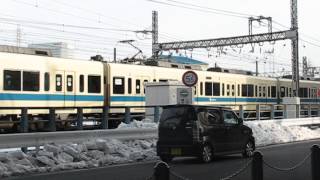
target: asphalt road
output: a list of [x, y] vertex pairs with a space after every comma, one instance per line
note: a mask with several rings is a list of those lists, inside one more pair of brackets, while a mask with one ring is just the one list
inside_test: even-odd
[[[148, 163], [140, 163], [124, 165], [112, 166], [100, 168], [81, 170], [76, 170], [42, 174], [37, 174], [19, 177], [6, 178], [9, 180], [76, 180], [142, 180], [146, 179], [152, 175], [155, 162], [150, 162]], [[217, 180], [231, 175], [245, 165], [248, 161], [248, 159], [244, 159], [239, 155], [228, 156], [216, 157], [212, 163], [206, 164], [199, 163], [195, 158], [184, 158], [174, 159], [170, 166], [171, 171], [191, 180]], [[310, 153], [310, 149], [313, 144], [320, 144], [320, 140], [315, 140], [295, 143], [276, 145], [259, 148], [259, 149], [263, 154], [265, 161], [274, 166], [284, 168], [288, 168], [294, 166], [306, 157]], [[264, 180], [272, 180], [276, 179], [287, 180], [311, 180], [311, 169], [310, 158], [308, 158], [304, 164], [298, 168], [292, 171], [277, 171], [266, 166], [264, 166]], [[250, 180], [251, 176], [251, 168], [250, 166], [237, 176], [231, 179], [234, 180]], [[180, 179], [172, 176], [171, 180]]]

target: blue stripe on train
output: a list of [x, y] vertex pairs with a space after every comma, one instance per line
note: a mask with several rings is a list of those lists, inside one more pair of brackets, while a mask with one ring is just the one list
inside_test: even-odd
[[26, 94], [6, 93], [0, 93], [0, 100], [10, 100], [29, 101], [27, 100], [36, 101], [75, 101], [104, 101], [104, 96], [100, 95], [67, 95], [47, 94]]

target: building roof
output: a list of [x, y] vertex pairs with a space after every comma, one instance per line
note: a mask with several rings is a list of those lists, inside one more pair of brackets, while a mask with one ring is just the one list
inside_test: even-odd
[[207, 63], [197, 60], [187, 57], [179, 56], [173, 56], [165, 55], [161, 55], [160, 58], [163, 59], [167, 59], [172, 62], [175, 63], [186, 64], [201, 65], [208, 65]]

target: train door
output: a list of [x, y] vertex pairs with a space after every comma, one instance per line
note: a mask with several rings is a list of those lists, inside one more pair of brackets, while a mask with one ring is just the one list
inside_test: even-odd
[[64, 91], [65, 91], [64, 87], [63, 83], [64, 85], [64, 71], [56, 71], [55, 74], [55, 96], [52, 97], [57, 97], [57, 99], [52, 99], [55, 100], [50, 102], [54, 103], [54, 106], [60, 107], [64, 106]]
[[65, 88], [64, 95], [65, 95], [64, 100], [65, 100], [64, 102], [65, 106], [75, 106], [75, 91], [76, 93], [75, 86], [75, 73], [73, 72], [65, 71], [64, 74], [64, 79], [65, 83], [64, 84]]
[[227, 81], [225, 83], [225, 94], [227, 97], [227, 103], [231, 105], [235, 105], [236, 103], [236, 84], [235, 82]]
[[267, 84], [263, 84], [259, 87], [259, 91], [262, 92], [258, 94], [260, 94], [260, 100], [261, 98], [260, 103], [261, 104], [266, 104], [268, 100], [267, 101], [268, 97], [268, 86]]

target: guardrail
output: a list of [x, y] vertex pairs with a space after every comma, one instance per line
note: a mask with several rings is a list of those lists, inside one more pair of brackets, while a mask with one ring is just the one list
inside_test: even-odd
[[[54, 143], [71, 143], [83, 142], [92, 139], [111, 139], [111, 138], [123, 140], [148, 139], [154, 139], [158, 137], [157, 129], [145, 128], [138, 128], [136, 129], [110, 129], [106, 130], [76, 131], [45, 132], [30, 133], [4, 134], [0, 135], [0, 148], [9, 148], [32, 147], [37, 147], [41, 146], [45, 144]], [[300, 126], [309, 125], [313, 124], [318, 125], [320, 124], [320, 118], [306, 118], [298, 120], [294, 119], [270, 120], [264, 120], [253, 122], [254, 123], [268, 123], [272, 121], [282, 125], [293, 126]]]
[[[76, 107], [72, 108], [50, 107], [0, 107], [0, 110], [21, 110], [19, 121], [11, 121], [8, 123], [15, 123], [19, 125], [19, 132], [25, 133], [29, 131], [31, 123], [38, 122], [46, 123], [45, 131], [53, 132], [57, 130], [57, 123], [70, 123], [74, 126], [71, 127], [76, 130], [82, 130], [87, 127], [84, 125], [84, 121], [89, 120], [96, 122], [95, 129], [110, 129], [109, 122], [121, 122], [130, 123], [131, 120], [135, 118], [150, 117], [157, 123], [160, 119], [161, 106], [115, 106], [111, 107], [105, 106], [99, 107]], [[227, 105], [230, 106], [237, 112], [239, 116], [245, 120], [259, 120], [276, 119], [289, 118], [288, 114], [292, 111], [287, 107], [292, 106], [300, 113], [295, 113], [295, 117], [313, 117], [320, 116], [320, 104], [312, 104], [290, 105], [264, 104], [248, 104], [244, 105]], [[39, 120], [35, 120], [31, 121], [29, 111], [32, 110], [48, 110], [47, 119]], [[56, 116], [58, 110], [69, 110], [74, 111], [75, 119], [70, 119], [58, 121]], [[88, 118], [84, 112], [86, 109], [99, 110], [99, 113], [95, 113], [95, 117]], [[151, 114], [144, 113], [140, 112], [140, 113], [133, 112], [132, 108], [136, 108], [145, 109], [152, 108], [153, 110]], [[118, 109], [122, 112], [122, 116], [112, 116], [112, 113], [110, 113], [110, 109]], [[4, 121], [0, 121], [0, 124]]]
[[152, 139], [157, 138], [157, 129], [144, 129], [141, 128], [137, 129], [120, 129], [122, 130], [116, 129], [103, 130], [81, 131], [75, 131], [53, 132], [26, 133], [12, 134], [4, 134], [0, 135], [0, 149], [7, 148], [33, 147], [37, 147], [41, 146], [45, 144], [54, 143], [74, 143], [83, 142], [87, 141], [91, 139], [115, 139], [124, 140], [147, 139]]

